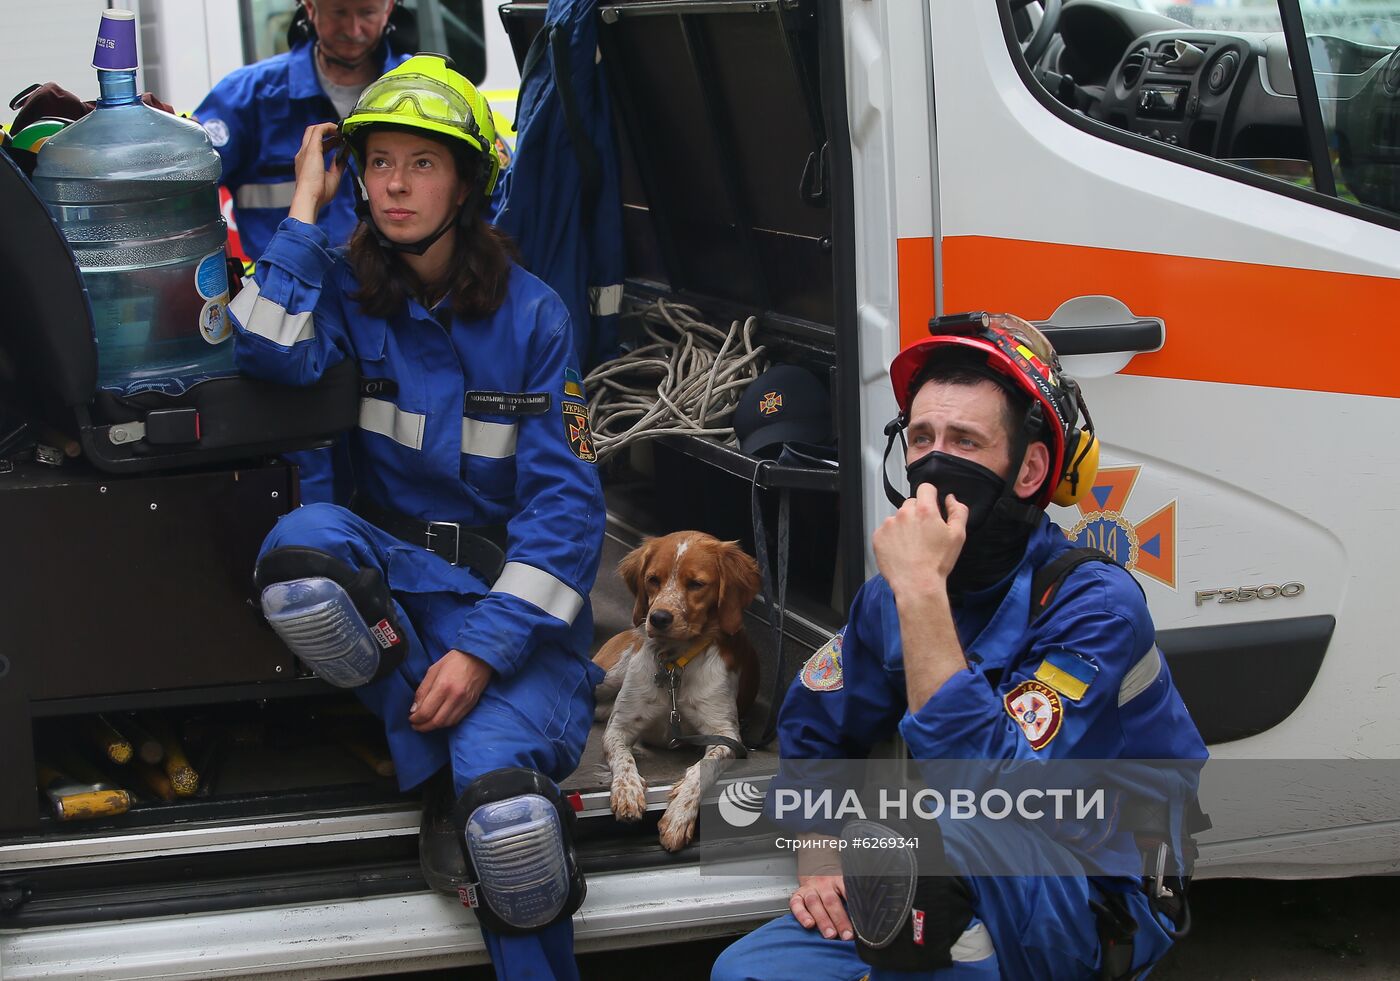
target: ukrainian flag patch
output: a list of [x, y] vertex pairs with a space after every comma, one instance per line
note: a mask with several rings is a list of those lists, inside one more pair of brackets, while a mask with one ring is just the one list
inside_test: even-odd
[[566, 368], [564, 374], [564, 395], [568, 397], [582, 400], [585, 396], [582, 381], [578, 372], [572, 368]]
[[1098, 667], [1082, 656], [1067, 650], [1054, 651], [1045, 658], [1035, 672], [1035, 678], [1072, 701], [1079, 701], [1085, 695], [1098, 673]]

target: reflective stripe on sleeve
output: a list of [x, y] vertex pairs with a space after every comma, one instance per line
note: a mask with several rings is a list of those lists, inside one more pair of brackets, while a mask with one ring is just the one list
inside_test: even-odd
[[462, 453], [478, 456], [499, 459], [511, 458], [515, 453], [517, 440], [517, 425], [487, 422], [480, 421], [464, 417], [462, 423]]
[[392, 402], [371, 398], [362, 398], [359, 420], [360, 428], [389, 438], [402, 445], [415, 450], [422, 450], [426, 419], [425, 415], [402, 410]]
[[567, 584], [548, 573], [532, 566], [517, 562], [508, 562], [494, 585], [492, 592], [511, 595], [530, 603], [552, 616], [571, 625], [584, 605], [584, 598]]
[[589, 288], [590, 312], [595, 316], [606, 316], [620, 313], [624, 288], [622, 284], [615, 284], [609, 286]]
[[979, 922], [967, 928], [950, 949], [950, 957], [955, 962], [969, 962], [973, 963], [985, 960], [993, 955], [995, 951], [988, 932], [984, 924]]
[[312, 311], [290, 315], [282, 305], [262, 297], [256, 282], [249, 280], [229, 306], [229, 311], [247, 332], [260, 336], [281, 346], [289, 348], [298, 342], [308, 340], [315, 336]]
[[234, 196], [235, 204], [241, 208], [270, 208], [289, 209], [292, 202], [296, 181], [268, 184], [247, 184], [238, 188]]
[[1120, 686], [1117, 702], [1118, 706], [1122, 706], [1145, 691], [1157, 678], [1161, 672], [1162, 664], [1160, 651], [1155, 645], [1125, 674]]

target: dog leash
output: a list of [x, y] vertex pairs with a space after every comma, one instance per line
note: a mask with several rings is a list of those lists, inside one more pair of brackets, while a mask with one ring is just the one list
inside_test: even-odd
[[[757, 750], [772, 742], [776, 735], [778, 714], [781, 704], [786, 677], [783, 655], [790, 538], [790, 488], [780, 488], [777, 521], [777, 566], [775, 570], [769, 556], [767, 536], [759, 492], [766, 469], [773, 465], [772, 461], [762, 460], [756, 466], [751, 485], [751, 515], [754, 533], [756, 559], [760, 569], [763, 586], [763, 599], [773, 633], [773, 672], [767, 717], [757, 739], [750, 741]], [[773, 584], [776, 577], [776, 592]]]
[[668, 727], [668, 748], [673, 749], [688, 745], [695, 746], [724, 746], [730, 749], [739, 760], [748, 756], [747, 748], [739, 741], [725, 736], [700, 734], [691, 736], [682, 735], [680, 727], [681, 718], [678, 707], [677, 695], [681, 673], [686, 665], [708, 647], [711, 642], [707, 639], [696, 645], [679, 658], [663, 663], [655, 678], [656, 683], [668, 689], [671, 706]]

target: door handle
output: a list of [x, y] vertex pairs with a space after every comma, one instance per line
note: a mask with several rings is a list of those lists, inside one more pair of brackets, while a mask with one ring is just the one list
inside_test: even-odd
[[1161, 350], [1165, 343], [1166, 327], [1160, 318], [1140, 316], [1114, 297], [1101, 295], [1077, 296], [1063, 302], [1048, 319], [1036, 324], [1051, 342], [1059, 356], [1087, 356], [1072, 368], [1076, 376], [1101, 377], [1121, 371], [1139, 353]]
[[1060, 356], [1113, 353], [1136, 353], [1159, 350], [1166, 340], [1163, 321], [1153, 318], [1144, 318], [1121, 323], [1067, 327], [1050, 324], [1038, 325]]

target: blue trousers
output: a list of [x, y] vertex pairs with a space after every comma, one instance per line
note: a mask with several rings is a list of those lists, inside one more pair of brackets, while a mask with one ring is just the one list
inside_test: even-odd
[[[828, 940], [817, 931], [804, 929], [791, 914], [762, 926], [724, 951], [713, 967], [711, 981], [773, 981], [798, 977], [807, 981], [854, 981], [869, 975], [870, 981], [921, 978], [925, 981], [962, 981], [973, 978], [1003, 978], [1009, 981], [1090, 981], [1098, 978], [1099, 946], [1096, 918], [1088, 902], [1101, 899], [1100, 887], [1084, 875], [1079, 860], [1055, 841], [1043, 834], [994, 822], [939, 821], [950, 866], [964, 874], [972, 893], [973, 923], [985, 924], [994, 953], [984, 960], [955, 962], [951, 967], [920, 974], [874, 970], [860, 960], [854, 941]], [[1158, 962], [1172, 943], [1141, 891], [1133, 888], [1125, 894], [1130, 912], [1139, 925], [1134, 942], [1133, 970]], [[985, 875], [1033, 849], [1035, 856], [1018, 867], [1042, 870], [1042, 875]]]
[[[804, 928], [791, 913], [770, 922], [734, 943], [721, 954], [712, 968], [711, 981], [857, 981], [868, 976], [871, 981], [896, 981], [919, 978], [923, 981], [1049, 981], [1053, 979], [1097, 980], [1097, 942], [1076, 952], [1057, 947], [1019, 948], [1013, 945], [1004, 948], [1005, 958], [995, 952], [982, 960], [956, 961], [948, 968], [921, 974], [876, 970], [860, 959], [854, 941], [824, 938], [818, 930]], [[1134, 970], [1163, 957], [1168, 945], [1160, 945], [1152, 935], [1158, 932], [1150, 925], [1140, 931], [1134, 954]], [[1009, 892], [1046, 898], [1065, 894], [1062, 889], [1038, 890], [1034, 880], [1021, 880]], [[1054, 924], [1062, 920], [1060, 916], [1042, 914], [1033, 906], [1021, 911]], [[1148, 915], [1145, 899], [1132, 909], [1141, 926]], [[1052, 932], [1027, 927], [1030, 934]], [[1093, 916], [1086, 916], [1086, 926], [1093, 928]]]
[[722, 953], [712, 968], [711, 981], [789, 981], [796, 978], [805, 981], [858, 981], [869, 976], [872, 981], [892, 981], [896, 979], [935, 978], [939, 981], [997, 981], [1001, 978], [995, 953], [977, 960], [955, 962], [951, 967], [926, 975], [874, 970], [858, 957], [854, 941], [827, 939], [816, 929], [805, 929], [791, 913], [766, 924], [733, 944]]
[[[577, 768], [593, 719], [593, 689], [602, 674], [584, 656], [560, 643], [542, 644], [514, 676], [490, 680], [476, 706], [456, 726], [424, 733], [415, 732], [407, 721], [417, 688], [429, 667], [453, 647], [466, 610], [489, 589], [470, 569], [454, 567], [429, 551], [401, 542], [341, 506], [319, 502], [299, 508], [282, 517], [263, 543], [262, 551], [293, 545], [319, 549], [356, 568], [377, 567], [388, 585], [408, 641], [408, 652], [397, 672], [355, 691], [360, 700], [383, 721], [401, 788], [411, 789], [450, 763], [456, 793], [484, 773], [506, 766], [534, 768], [557, 782]], [[481, 930], [498, 977], [506, 981], [529, 979], [578, 979], [571, 920], [566, 920], [538, 932], [519, 936], [503, 936]]]

